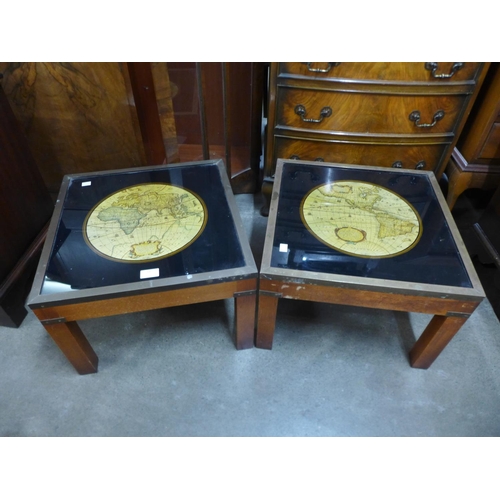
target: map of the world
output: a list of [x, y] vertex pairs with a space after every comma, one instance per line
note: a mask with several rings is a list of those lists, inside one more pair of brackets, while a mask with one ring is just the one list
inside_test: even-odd
[[163, 183], [140, 184], [117, 191], [100, 202], [91, 210], [84, 223], [83, 231], [86, 242], [96, 253], [113, 260], [132, 262], [141, 262], [160, 259], [181, 251], [194, 241], [202, 233], [207, 221], [206, 208], [202, 200], [194, 193], [184, 188]]
[[370, 183], [357, 181], [337, 181], [320, 186], [310, 191], [304, 198], [301, 205], [301, 216], [304, 223], [314, 236], [327, 245], [343, 253], [368, 258], [381, 258], [394, 256], [408, 251], [416, 245], [422, 233], [422, 225], [420, 217], [412, 205], [395, 193], [381, 186]]

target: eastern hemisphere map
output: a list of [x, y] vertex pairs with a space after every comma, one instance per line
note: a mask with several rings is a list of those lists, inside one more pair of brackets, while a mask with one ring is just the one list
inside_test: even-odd
[[390, 257], [407, 252], [417, 244], [422, 232], [422, 221], [413, 206], [397, 194], [381, 186], [365, 182], [347, 180], [328, 183], [311, 190], [304, 198], [301, 205], [301, 217], [305, 225], [315, 237], [330, 247], [347, 254], [367, 258], [381, 258]]
[[84, 222], [83, 231], [85, 240], [92, 250], [105, 257], [116, 261], [137, 262], [157, 260], [179, 252], [190, 244], [202, 233], [207, 221], [207, 212], [203, 201], [194, 193], [184, 188], [164, 183], [147, 183], [132, 186], [116, 192], [105, 198], [92, 209]]

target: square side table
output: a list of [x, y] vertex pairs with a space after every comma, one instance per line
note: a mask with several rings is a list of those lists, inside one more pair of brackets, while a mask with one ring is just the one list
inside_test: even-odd
[[231, 298], [235, 299], [236, 349], [253, 348], [258, 273], [227, 176], [223, 162], [219, 160], [127, 169], [65, 176], [61, 188], [31, 292], [27, 303], [79, 374], [96, 373], [98, 364], [97, 356], [76, 321], [80, 320]]
[[295, 299], [371, 308], [432, 314], [433, 318], [410, 352], [410, 365], [416, 368], [428, 368], [480, 303], [485, 294], [433, 173], [426, 171], [409, 171], [293, 160], [278, 160], [260, 273], [256, 341], [256, 347], [271, 349], [275, 327], [278, 299]]

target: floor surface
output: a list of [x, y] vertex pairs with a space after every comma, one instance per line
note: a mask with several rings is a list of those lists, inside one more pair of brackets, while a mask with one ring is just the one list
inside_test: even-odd
[[[500, 436], [500, 324], [489, 299], [484, 301], [428, 371], [410, 368], [407, 353], [429, 320], [430, 316], [292, 301], [280, 302], [273, 350], [235, 350], [232, 337], [234, 310], [230, 300], [85, 321], [80, 325], [100, 358], [98, 374], [79, 376], [30, 312], [19, 329], [0, 328], [0, 436], [332, 436]], [[239, 195], [235, 197], [259, 265], [267, 219], [259, 215], [261, 196]], [[453, 212], [461, 215], [459, 226], [466, 232], [477, 212], [466, 198]]]

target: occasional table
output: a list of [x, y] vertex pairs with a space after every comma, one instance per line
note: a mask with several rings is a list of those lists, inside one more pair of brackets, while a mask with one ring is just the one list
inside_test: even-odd
[[381, 309], [432, 314], [433, 318], [410, 352], [410, 365], [416, 368], [428, 368], [484, 298], [484, 292], [435, 177], [433, 172], [358, 166], [294, 160], [278, 160], [260, 273], [256, 346], [268, 349], [272, 347], [279, 299], [294, 299]]
[[80, 374], [97, 372], [98, 358], [78, 325], [79, 320], [231, 298], [235, 298], [236, 349], [253, 348], [254, 340], [256, 293], [258, 273], [227, 176], [223, 162], [219, 160], [109, 171], [64, 177], [30, 296], [27, 302], [52, 338]]

